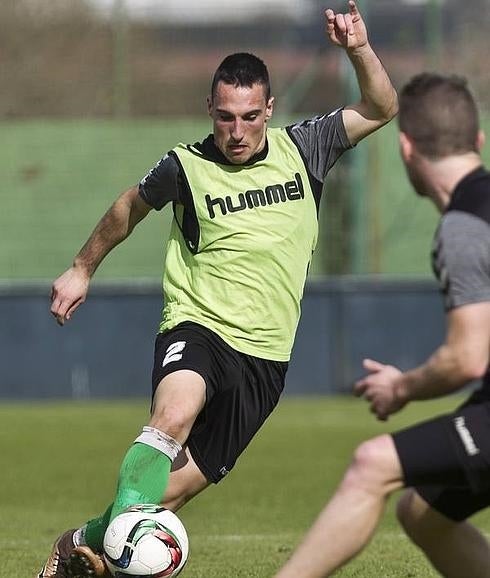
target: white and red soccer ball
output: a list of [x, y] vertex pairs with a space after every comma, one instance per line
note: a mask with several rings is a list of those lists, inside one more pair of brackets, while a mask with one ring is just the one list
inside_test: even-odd
[[186, 531], [180, 519], [172, 512], [160, 506], [151, 504], [140, 504], [131, 507], [116, 517], [109, 525], [105, 533], [103, 546], [104, 550], [104, 559], [111, 574], [117, 578], [138, 578], [142, 577], [165, 578], [173, 578], [179, 574], [187, 561], [189, 550], [189, 545]]

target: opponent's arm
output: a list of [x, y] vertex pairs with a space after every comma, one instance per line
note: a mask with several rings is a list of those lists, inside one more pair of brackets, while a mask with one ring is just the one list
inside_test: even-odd
[[85, 301], [91, 277], [107, 254], [117, 245], [130, 235], [136, 224], [144, 218], [152, 208], [140, 196], [138, 186], [134, 186], [120, 195], [98, 223], [89, 238], [75, 258], [72, 266], [53, 283], [51, 295], [51, 312], [61, 326], [70, 318], [74, 310]]
[[459, 389], [472, 380], [480, 378], [484, 375], [489, 363], [490, 339], [490, 302], [484, 302], [466, 305], [452, 310], [447, 314], [447, 333], [445, 343], [438, 348], [423, 365], [403, 374], [396, 386], [397, 396], [408, 401], [434, 398]]
[[381, 62], [370, 45], [365, 24], [354, 1], [350, 0], [348, 14], [335, 13], [330, 9], [326, 9], [326, 32], [332, 43], [343, 48], [350, 60], [355, 71], [361, 95], [360, 102], [347, 106], [343, 111], [343, 120], [348, 138], [353, 145], [363, 138], [390, 121], [398, 113], [398, 101], [396, 92]]
[[445, 342], [421, 365], [404, 373], [394, 367], [371, 360], [365, 360], [364, 366], [370, 373], [355, 384], [355, 394], [364, 396], [371, 404], [371, 409], [379, 419], [385, 419], [406, 405], [409, 401], [436, 398], [460, 389], [471, 381], [483, 377], [490, 360], [490, 302], [482, 302], [463, 306], [450, 310], [447, 315], [447, 332]]

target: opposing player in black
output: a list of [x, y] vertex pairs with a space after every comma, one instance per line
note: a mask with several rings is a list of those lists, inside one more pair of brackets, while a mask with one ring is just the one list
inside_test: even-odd
[[463, 79], [423, 73], [410, 81], [401, 92], [399, 118], [401, 155], [411, 182], [417, 194], [430, 198], [443, 215], [435, 236], [432, 258], [434, 270], [439, 280], [447, 313], [447, 332], [445, 342], [420, 366], [406, 372], [370, 359], [363, 361], [368, 374], [355, 385], [356, 394], [364, 396], [379, 419], [384, 420], [411, 401], [434, 398], [459, 390], [477, 378], [482, 378], [481, 385], [455, 413], [436, 418], [390, 435], [379, 436], [360, 445], [339, 487], [291, 558], [275, 578], [320, 578], [328, 576], [360, 551], [372, 536], [383, 512], [387, 498], [396, 488], [408, 487], [398, 504], [398, 517], [409, 537], [420, 547], [437, 570], [447, 578], [488, 578], [490, 574], [490, 549], [486, 537], [467, 521], [472, 514], [490, 505], [490, 175], [483, 167], [479, 152], [484, 140], [480, 130], [476, 105]]
[[317, 238], [317, 208], [327, 172], [343, 152], [390, 120], [397, 112], [397, 95], [382, 65], [369, 44], [366, 29], [354, 1], [350, 0], [347, 14], [325, 11], [329, 41], [344, 48], [358, 76], [361, 100], [338, 110], [285, 128], [268, 128], [274, 105], [266, 65], [254, 55], [239, 53], [226, 57], [216, 71], [207, 103], [214, 133], [196, 145], [176, 145], [137, 186], [123, 193], [104, 215], [70, 267], [53, 284], [51, 311], [61, 325], [86, 298], [91, 277], [106, 255], [152, 210], [173, 202], [174, 215], [166, 252], [163, 284], [164, 304], [160, 332], [156, 340], [151, 418], [124, 456], [113, 501], [102, 515], [60, 536], [38, 578], [104, 575], [105, 569], [100, 555], [104, 533], [110, 521], [128, 507], [137, 503], [162, 503], [173, 511], [227, 474], [279, 400], [297, 325], [305, 279]]

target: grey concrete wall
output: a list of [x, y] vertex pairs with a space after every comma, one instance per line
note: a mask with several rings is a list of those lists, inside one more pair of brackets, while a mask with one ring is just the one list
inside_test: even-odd
[[[140, 396], [149, 395], [154, 339], [160, 317], [161, 293], [159, 283], [139, 283], [125, 284], [94, 284], [87, 301], [75, 314], [71, 322], [59, 328], [49, 313], [49, 286], [44, 284], [28, 285], [3, 285], [0, 289], [0, 399], [93, 398]], [[311, 282], [307, 285], [303, 302], [302, 315], [288, 375], [286, 392], [293, 394], [316, 394], [349, 391], [353, 382], [362, 372], [361, 359], [368, 357], [395, 364], [406, 369], [423, 360], [442, 339], [444, 332], [444, 315], [441, 301], [434, 283], [430, 281], [392, 281], [340, 278]]]

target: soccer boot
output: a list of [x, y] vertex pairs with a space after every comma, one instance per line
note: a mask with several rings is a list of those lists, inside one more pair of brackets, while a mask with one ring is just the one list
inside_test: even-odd
[[74, 547], [67, 560], [65, 563], [65, 573], [68, 578], [91, 578], [95, 577], [110, 578], [110, 574], [101, 555], [95, 552], [89, 547], [84, 545], [85, 546]]
[[73, 539], [76, 529], [65, 531], [56, 541], [50, 555], [45, 565], [36, 578], [92, 578], [97, 577], [106, 578], [111, 577], [101, 556], [95, 553], [87, 546], [81, 546], [75, 547]]
[[65, 570], [65, 566], [75, 546], [73, 540], [75, 530], [73, 529], [67, 531], [57, 538], [54, 544], [50, 555], [41, 571], [37, 574], [36, 578], [67, 578], [68, 575]]

